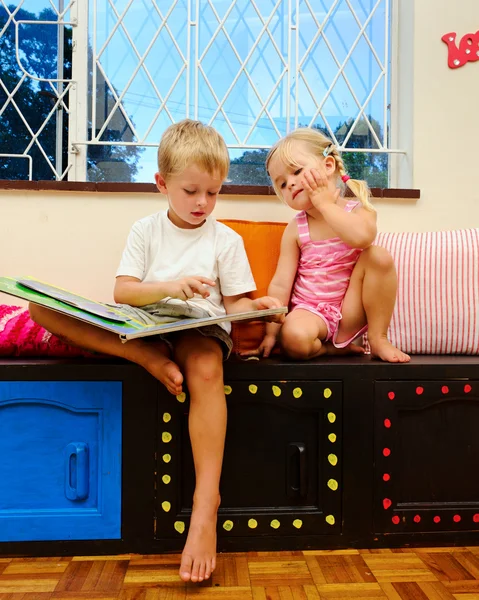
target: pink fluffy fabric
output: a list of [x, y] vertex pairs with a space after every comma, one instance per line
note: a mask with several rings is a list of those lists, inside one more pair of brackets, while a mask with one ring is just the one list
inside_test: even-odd
[[37, 324], [30, 318], [28, 309], [16, 306], [0, 305], [0, 356], [52, 357], [60, 358], [69, 357], [93, 357], [94, 355], [74, 346], [69, 345]]

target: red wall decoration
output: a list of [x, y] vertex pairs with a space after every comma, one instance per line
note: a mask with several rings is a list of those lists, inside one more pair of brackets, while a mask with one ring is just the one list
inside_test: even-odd
[[479, 61], [479, 30], [475, 33], [469, 33], [463, 36], [458, 45], [456, 45], [456, 38], [457, 34], [453, 32], [445, 34], [441, 39], [448, 45], [448, 64], [449, 68], [453, 69], [461, 67], [468, 62], [472, 62]]

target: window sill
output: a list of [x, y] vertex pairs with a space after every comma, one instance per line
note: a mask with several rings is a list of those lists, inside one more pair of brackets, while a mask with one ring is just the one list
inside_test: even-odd
[[[121, 193], [159, 193], [155, 184], [143, 183], [98, 182], [41, 181], [5, 180], [0, 180], [0, 190], [59, 191], [90, 192]], [[273, 188], [269, 186], [229, 185], [224, 185], [221, 191], [222, 195], [276, 196]], [[420, 190], [414, 189], [393, 189], [371, 188], [371, 194], [373, 198], [397, 198], [420, 199]]]

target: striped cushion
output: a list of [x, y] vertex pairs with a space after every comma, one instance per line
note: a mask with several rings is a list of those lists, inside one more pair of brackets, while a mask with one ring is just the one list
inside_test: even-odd
[[380, 233], [374, 243], [388, 249], [394, 258], [398, 275], [398, 297], [389, 331], [390, 341], [406, 352], [416, 354], [479, 354], [479, 229], [420, 233]]

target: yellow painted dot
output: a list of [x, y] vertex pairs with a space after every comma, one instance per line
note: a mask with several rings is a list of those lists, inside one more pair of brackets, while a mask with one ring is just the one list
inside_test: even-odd
[[323, 394], [326, 399], [330, 398], [332, 396], [332, 392], [329, 388], [325, 388]]
[[334, 479], [330, 479], [327, 484], [330, 489], [334, 491], [336, 491], [338, 488], [338, 482]]
[[171, 455], [169, 454], [164, 454], [162, 458], [165, 463], [169, 463], [171, 460]]
[[332, 466], [336, 466], [338, 462], [338, 459], [336, 455], [334, 454], [330, 454], [328, 456], [328, 460], [329, 462]]
[[294, 398], [300, 398], [302, 396], [302, 392], [303, 393], [301, 388], [298, 387], [293, 390], [293, 394]]
[[249, 390], [251, 394], [256, 394], [258, 389], [258, 387], [256, 385], [252, 384], [250, 385], [249, 386]]
[[334, 423], [336, 421], [336, 417], [335, 413], [329, 412], [327, 416], [330, 423]]
[[275, 529], [278, 529], [280, 527], [280, 523], [279, 520], [275, 519], [273, 519], [270, 524], [271, 527]]
[[166, 424], [167, 423], [171, 420], [171, 415], [168, 413], [164, 413], [163, 416], [163, 420]]
[[248, 527], [252, 529], [255, 529], [257, 526], [258, 525], [257, 520], [253, 519], [249, 519], [248, 523]]
[[167, 431], [163, 432], [162, 433], [162, 442], [164, 443], [168, 443], [172, 440], [172, 436], [170, 432], [165, 432]]
[[166, 474], [162, 476], [162, 480], [164, 484], [169, 484], [171, 481], [171, 476], [167, 474]]
[[186, 394], [183, 392], [180, 393], [180, 394], [176, 396], [178, 402], [183, 403], [185, 402], [186, 398]]
[[336, 434], [332, 433], [328, 435], [328, 439], [331, 443], [335, 443], [337, 439], [337, 438]]
[[279, 397], [281, 394], [281, 390], [278, 386], [274, 385], [273, 384], [272, 389], [274, 396]]
[[232, 530], [234, 525], [232, 521], [230, 520], [226, 520], [223, 524], [223, 528], [227, 531], [231, 531]]
[[224, 391], [225, 395], [228, 395], [232, 393], [232, 387], [228, 385], [225, 385], [224, 387]]
[[335, 517], [332, 515], [327, 515], [325, 518], [326, 522], [330, 525], [334, 525], [335, 523]]
[[301, 528], [303, 523], [301, 519], [297, 519], [293, 521], [293, 526], [298, 529], [300, 529]]
[[174, 526], [175, 530], [181, 534], [185, 531], [185, 523], [182, 521], [175, 521]]
[[169, 512], [171, 508], [171, 503], [167, 501], [163, 501], [161, 506], [165, 512]]

